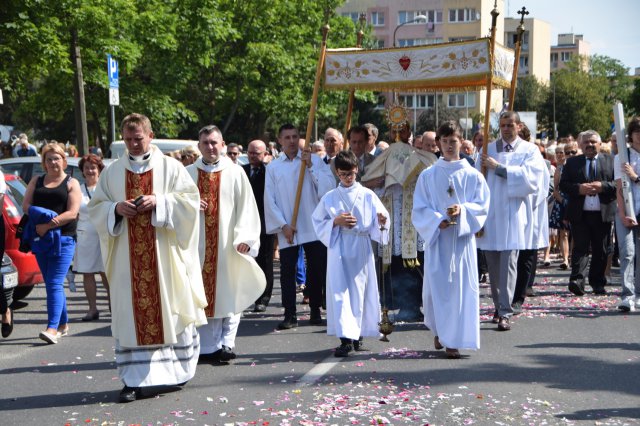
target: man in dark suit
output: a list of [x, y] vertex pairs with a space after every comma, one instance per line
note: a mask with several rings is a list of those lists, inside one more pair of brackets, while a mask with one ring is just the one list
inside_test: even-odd
[[249, 178], [258, 209], [261, 223], [260, 246], [256, 261], [265, 274], [266, 280], [266, 286], [262, 295], [256, 300], [253, 311], [256, 312], [264, 312], [270, 300], [272, 294], [274, 278], [273, 275], [273, 265], [274, 235], [265, 233], [264, 193], [266, 170], [263, 162], [266, 150], [266, 144], [260, 140], [255, 140], [249, 143], [247, 152], [249, 163], [242, 166]]
[[368, 132], [366, 127], [358, 125], [350, 128], [348, 134], [349, 146], [351, 150], [356, 156], [358, 160], [358, 173], [356, 177], [357, 181], [359, 182], [364, 174], [366, 168], [375, 158], [375, 156], [366, 151], [367, 147]]
[[581, 296], [585, 294], [584, 290], [588, 261], [589, 247], [591, 247], [591, 263], [588, 274], [589, 282], [595, 295], [605, 295], [605, 270], [607, 259], [606, 249], [613, 219], [616, 211], [616, 191], [613, 172], [613, 156], [599, 152], [602, 137], [596, 132], [590, 129], [580, 134], [579, 142], [584, 154], [569, 158], [564, 165], [560, 181], [560, 190], [568, 196], [567, 217], [571, 224], [571, 229], [574, 242], [571, 263], [572, 270], [570, 278], [569, 289], [574, 295]]

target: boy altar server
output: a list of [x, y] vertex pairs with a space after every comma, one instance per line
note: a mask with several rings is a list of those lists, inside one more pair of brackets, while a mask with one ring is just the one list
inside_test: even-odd
[[323, 196], [312, 215], [314, 227], [320, 241], [328, 247], [327, 288], [327, 334], [339, 336], [341, 344], [335, 351], [335, 357], [345, 357], [353, 350], [363, 350], [362, 337], [379, 337], [378, 324], [380, 317], [380, 307], [374, 258], [370, 239], [386, 245], [388, 241], [388, 232], [380, 231], [380, 226], [386, 224], [390, 215], [374, 192], [356, 182], [358, 160], [352, 151], [340, 151], [333, 160], [341, 184]]
[[461, 358], [458, 349], [480, 349], [479, 297], [475, 233], [481, 229], [486, 219], [489, 207], [489, 189], [483, 176], [459, 155], [462, 140], [460, 127], [452, 120], [440, 126], [438, 134], [441, 143], [442, 155], [433, 166], [421, 173], [416, 186], [412, 216], [413, 224], [425, 241], [425, 261], [429, 266], [425, 271], [423, 287], [423, 303], [426, 325], [434, 334], [434, 345], [437, 350], [446, 347], [447, 358]]
[[257, 256], [259, 249], [261, 224], [255, 199], [247, 176], [243, 169], [229, 158], [222, 155], [225, 144], [221, 132], [216, 125], [208, 125], [200, 130], [198, 148], [203, 155], [186, 169], [198, 188], [200, 195], [199, 253], [205, 292], [208, 305], [205, 309], [208, 323], [199, 329], [201, 344], [200, 353], [214, 361], [227, 362], [237, 357], [233, 350], [242, 311], [253, 303], [265, 289], [266, 277], [252, 256]]

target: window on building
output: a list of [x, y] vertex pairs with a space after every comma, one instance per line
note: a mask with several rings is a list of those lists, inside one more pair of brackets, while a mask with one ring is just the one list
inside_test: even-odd
[[458, 93], [454, 94], [448, 94], [448, 107], [454, 108], [471, 107], [469, 108], [475, 107], [475, 93]]
[[377, 103], [375, 108], [379, 110], [384, 109], [385, 107], [386, 97], [381, 94], [378, 93], [377, 96]]
[[384, 48], [385, 46], [385, 41], [380, 39], [378, 40], [376, 40], [376, 44], [378, 48]]
[[443, 38], [427, 38], [426, 40], [425, 38], [425, 43], [423, 44], [428, 44], [426, 45], [441, 43], [443, 42]]
[[522, 69], [528, 67], [528, 61], [529, 57], [525, 55], [521, 55], [519, 59], [519, 65], [520, 69]]
[[558, 54], [557, 52], [555, 53], [551, 53], [551, 57], [550, 58], [551, 62], [557, 62], [558, 60]]
[[[417, 16], [422, 15], [427, 15], [427, 11], [423, 10], [417, 10], [413, 11], [398, 11], [398, 24], [403, 24], [407, 22], [413, 21]], [[420, 24], [424, 24], [424, 21], [418, 21], [406, 25]]]
[[424, 13], [427, 17], [427, 22], [432, 23], [442, 23], [442, 11], [440, 10], [429, 10]]
[[357, 23], [359, 19], [360, 13], [358, 12], [343, 12], [342, 15], [344, 17], [350, 18], [354, 23]]
[[450, 37], [449, 40], [451, 42], [460, 41], [464, 41], [475, 40], [475, 37]]
[[384, 26], [385, 24], [385, 17], [384, 12], [371, 12], [371, 18], [370, 22], [372, 26]]
[[449, 22], [470, 22], [479, 20], [480, 16], [476, 9], [470, 8], [465, 8], [461, 9], [449, 9]]
[[399, 103], [403, 105], [408, 108], [413, 108], [413, 101], [414, 95], [399, 95], [398, 97]]
[[566, 62], [570, 60], [572, 55], [572, 53], [570, 52], [561, 52], [561, 60], [562, 62]]
[[398, 46], [401, 47], [406, 47], [424, 45], [428, 44], [426, 39], [399, 39], [398, 42]]

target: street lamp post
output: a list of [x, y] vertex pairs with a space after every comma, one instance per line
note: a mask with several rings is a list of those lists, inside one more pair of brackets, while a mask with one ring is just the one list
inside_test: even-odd
[[[428, 22], [427, 16], [423, 15], [417, 15], [414, 19], [404, 22], [398, 25], [395, 29], [393, 35], [393, 47], [396, 47], [396, 36], [398, 29], [405, 25], [416, 22], [422, 20]], [[416, 126], [416, 111], [417, 107], [416, 103], [418, 99], [414, 90], [413, 98], [414, 120], [414, 126], [413, 132], [415, 138]], [[395, 100], [395, 91], [394, 94], [394, 102]]]
[[396, 34], [399, 28], [400, 28], [405, 25], [416, 22], [420, 20], [425, 20], [426, 23], [428, 20], [427, 16], [423, 15], [417, 15], [414, 19], [404, 22], [397, 26], [394, 31], [393, 36], [393, 47], [396, 47]]

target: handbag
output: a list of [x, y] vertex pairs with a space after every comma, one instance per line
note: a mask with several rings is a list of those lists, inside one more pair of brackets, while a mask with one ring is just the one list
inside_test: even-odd
[[24, 253], [29, 253], [31, 250], [30, 243], [23, 238], [24, 231], [27, 225], [29, 218], [27, 214], [24, 214], [21, 219], [17, 226], [15, 235], [17, 239], [20, 239], [20, 242], [18, 250]]

